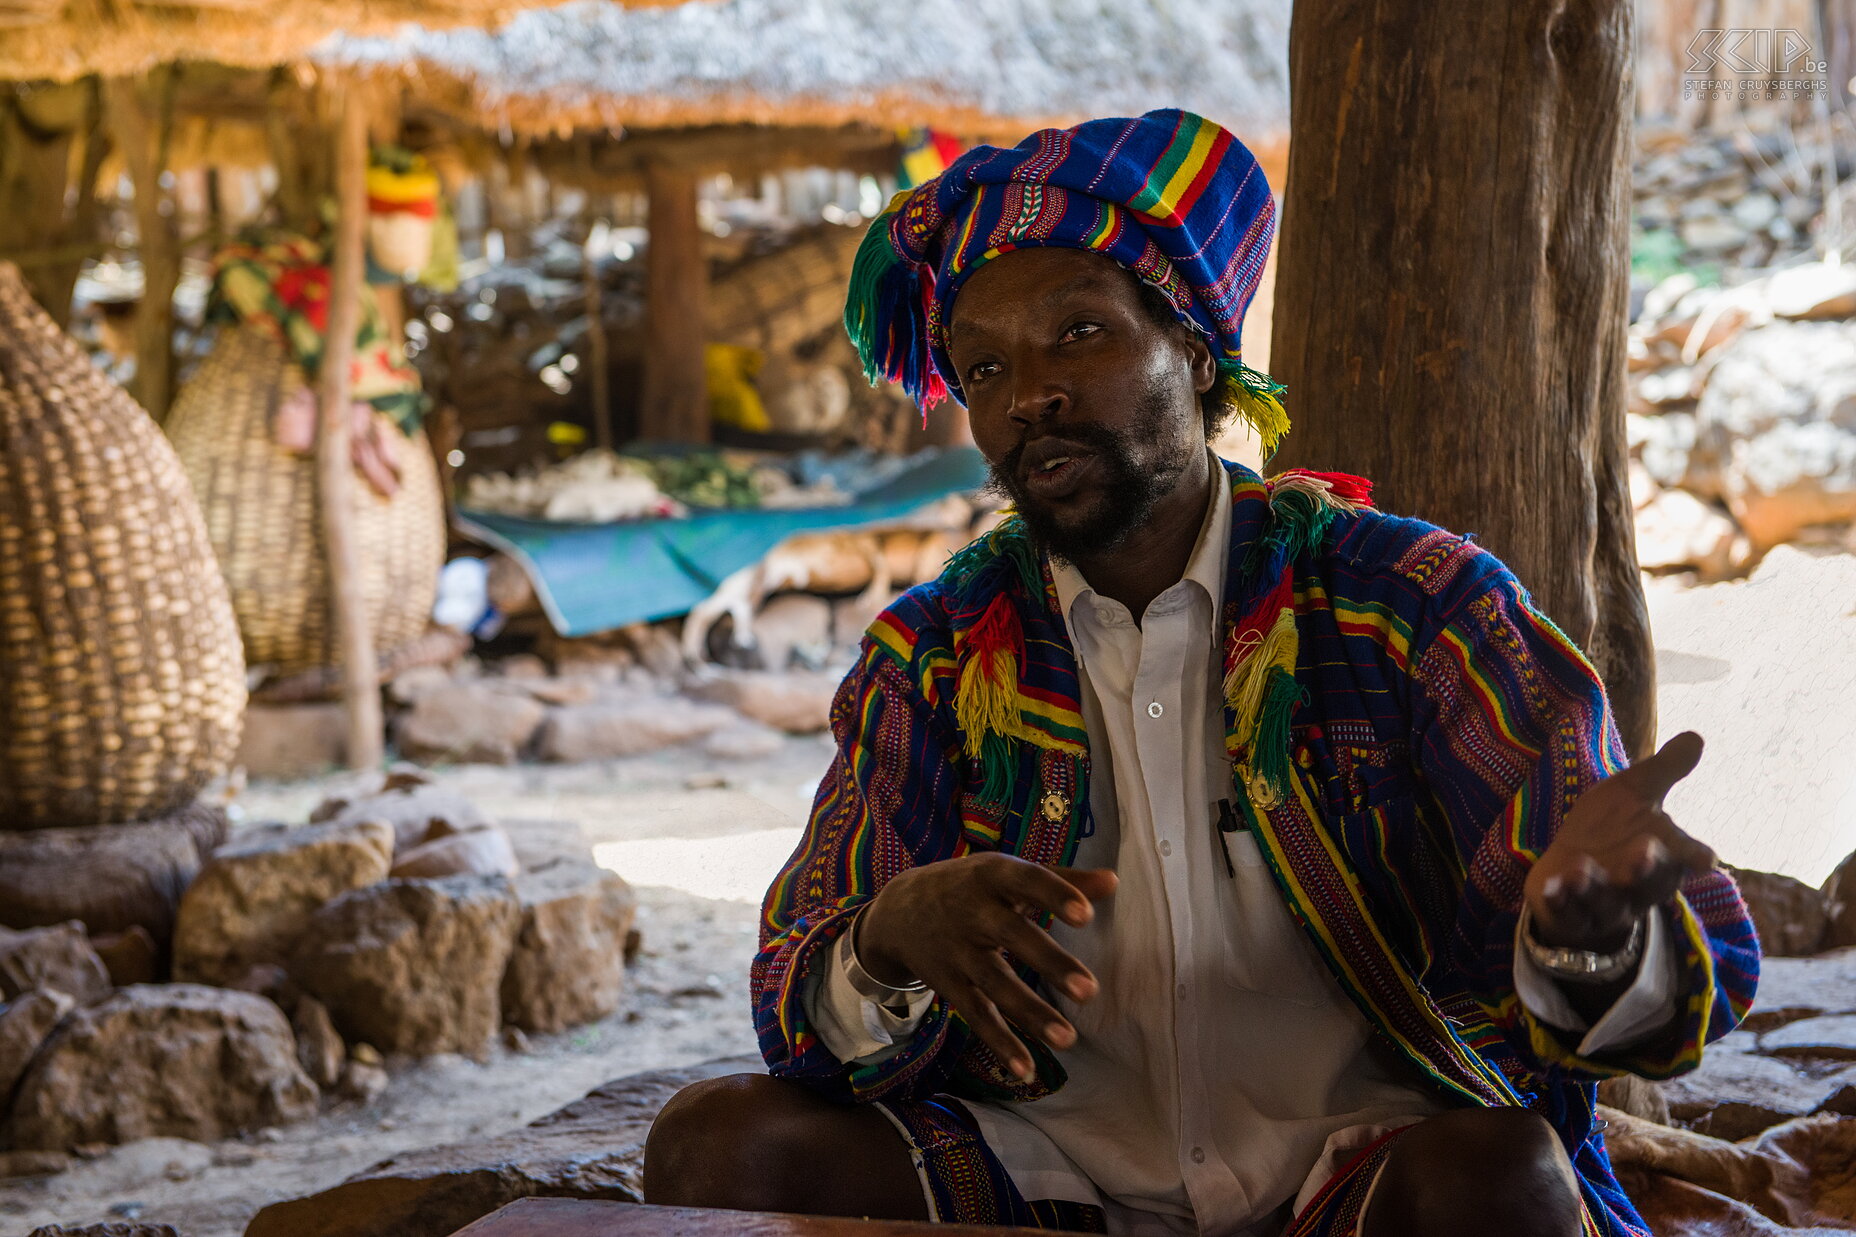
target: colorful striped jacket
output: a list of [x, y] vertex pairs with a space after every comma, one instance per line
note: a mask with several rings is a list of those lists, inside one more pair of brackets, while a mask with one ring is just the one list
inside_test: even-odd
[[[1681, 1017], [1662, 1038], [1591, 1060], [1576, 1054], [1579, 1038], [1535, 1019], [1514, 993], [1511, 956], [1525, 876], [1577, 794], [1628, 763], [1600, 680], [1580, 651], [1535, 605], [1510, 569], [1467, 537], [1367, 507], [1365, 484], [1339, 475], [1289, 474], [1269, 479], [1227, 462], [1234, 506], [1226, 594], [1228, 694], [1254, 716], [1225, 709], [1239, 801], [1286, 900], [1338, 981], [1374, 1028], [1424, 1076], [1465, 1105], [1527, 1105], [1559, 1130], [1584, 1184], [1592, 1233], [1646, 1233], [1612, 1173], [1595, 1116], [1595, 1080], [1624, 1073], [1663, 1079], [1695, 1068], [1704, 1045], [1731, 1030], [1752, 1004], [1759, 946], [1732, 878], [1714, 871], [1684, 883], [1671, 910], [1684, 994]], [[1062, 1065], [1032, 1039], [1040, 1076], [1024, 1084], [939, 1000], [902, 1051], [874, 1065], [847, 1068], [823, 1046], [803, 1011], [802, 987], [852, 913], [904, 868], [996, 848], [1038, 863], [1068, 863], [1089, 822], [1089, 759], [1075, 661], [1048, 572], [1013, 519], [956, 555], [941, 578], [910, 590], [874, 621], [832, 707], [838, 751], [819, 789], [805, 837], [768, 891], [752, 978], [756, 1028], [769, 1069], [845, 1101], [949, 1092], [981, 1099], [1032, 1099], [1063, 1085]], [[1281, 674], [1265, 685], [1253, 671], [1274, 660]]]

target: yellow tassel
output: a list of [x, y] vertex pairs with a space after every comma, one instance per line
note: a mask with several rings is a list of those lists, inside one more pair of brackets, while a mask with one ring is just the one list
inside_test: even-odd
[[1246, 736], [1252, 733], [1260, 720], [1268, 671], [1273, 667], [1280, 667], [1293, 675], [1297, 657], [1298, 643], [1293, 609], [1286, 608], [1281, 611], [1264, 638], [1240, 655], [1223, 680], [1225, 696], [1234, 712], [1240, 733]]
[[1261, 441], [1262, 455], [1266, 459], [1272, 455], [1291, 426], [1285, 407], [1278, 397], [1253, 391], [1234, 376], [1225, 378], [1224, 391], [1225, 401], [1236, 409], [1239, 416], [1255, 429]]
[[1025, 731], [1017, 705], [1017, 672], [1015, 656], [1010, 651], [997, 650], [967, 658], [960, 671], [956, 702], [957, 721], [964, 735], [966, 755], [980, 757], [983, 739], [988, 732], [1003, 736], [1022, 736]]

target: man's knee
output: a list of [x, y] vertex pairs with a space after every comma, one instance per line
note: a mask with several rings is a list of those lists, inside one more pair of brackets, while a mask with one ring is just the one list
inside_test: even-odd
[[738, 1074], [700, 1081], [681, 1090], [664, 1106], [648, 1134], [644, 1166], [644, 1186], [647, 1202], [677, 1205], [779, 1210], [788, 1208], [785, 1186], [794, 1178], [790, 1170], [804, 1155], [803, 1133], [793, 1114], [792, 1085], [762, 1074]]
[[1487, 1231], [1488, 1225], [1499, 1221], [1513, 1237], [1554, 1234], [1576, 1235], [1580, 1230], [1581, 1199], [1578, 1180], [1555, 1129], [1539, 1115], [1520, 1108], [1460, 1109], [1431, 1118], [1399, 1137], [1371, 1197], [1369, 1231], [1376, 1233], [1408, 1231], [1421, 1224], [1436, 1233]]

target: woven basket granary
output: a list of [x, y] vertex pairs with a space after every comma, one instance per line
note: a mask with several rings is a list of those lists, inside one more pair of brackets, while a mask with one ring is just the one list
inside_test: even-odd
[[[226, 577], [249, 663], [288, 674], [337, 662], [326, 558], [318, 512], [315, 460], [280, 446], [272, 438], [271, 418], [281, 401], [304, 379], [275, 339], [254, 326], [227, 329], [173, 404], [166, 428], [204, 510], [213, 548]], [[445, 516], [436, 467], [423, 435], [394, 436], [402, 485], [389, 500], [356, 475], [353, 486], [362, 588], [374, 644], [382, 653], [425, 632], [435, 597], [446, 546]]]
[[217, 570], [201, 512], [175, 453], [146, 412], [94, 368], [79, 347], [34, 304], [14, 265], [0, 263], [0, 828], [95, 825], [144, 819], [180, 810], [235, 757], [246, 694], [238, 632], [226, 588]]

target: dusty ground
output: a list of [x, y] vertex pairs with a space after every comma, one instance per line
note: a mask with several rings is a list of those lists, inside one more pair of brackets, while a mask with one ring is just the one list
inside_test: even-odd
[[[23, 1234], [40, 1223], [89, 1221], [131, 1214], [172, 1223], [191, 1237], [234, 1237], [265, 1203], [315, 1191], [396, 1152], [501, 1132], [561, 1106], [611, 1077], [753, 1050], [744, 977], [753, 948], [756, 905], [773, 869], [790, 852], [830, 750], [826, 739], [791, 740], [773, 757], [723, 768], [695, 753], [675, 753], [597, 766], [458, 767], [439, 771], [440, 780], [503, 819], [574, 819], [595, 843], [597, 859], [638, 885], [646, 947], [618, 1013], [600, 1023], [556, 1036], [535, 1037], [523, 1053], [499, 1049], [487, 1064], [452, 1057], [392, 1063], [393, 1084], [374, 1105], [331, 1109], [315, 1122], [213, 1147], [162, 1139], [123, 1147], [58, 1177], [0, 1186], [0, 1235]], [[1701, 767], [1668, 798], [1671, 814], [1736, 864], [1786, 872], [1817, 883], [1856, 838], [1856, 557], [1781, 549], [1750, 580], [1694, 589], [1677, 578], [1647, 581], [1658, 656], [1660, 735], [1695, 727], [1709, 743]], [[238, 805], [247, 820], [300, 820], [338, 780], [248, 787]]]

